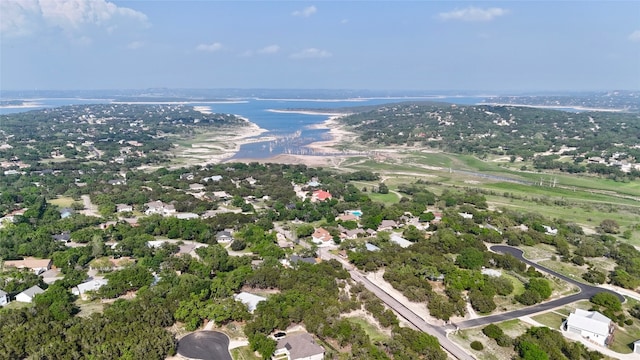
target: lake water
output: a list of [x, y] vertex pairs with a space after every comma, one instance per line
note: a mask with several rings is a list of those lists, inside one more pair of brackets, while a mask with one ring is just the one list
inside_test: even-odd
[[[328, 129], [314, 129], [315, 125], [320, 124], [327, 119], [328, 115], [275, 112], [268, 110], [312, 109], [332, 109], [359, 106], [375, 105], [411, 101], [435, 101], [469, 105], [481, 102], [485, 97], [454, 97], [435, 96], [415, 98], [382, 98], [319, 100], [309, 99], [258, 99], [254, 98], [225, 102], [189, 102], [188, 105], [208, 108], [213, 112], [239, 115], [267, 130], [262, 136], [273, 137], [277, 140], [263, 141], [242, 145], [239, 152], [232, 158], [249, 158], [262, 159], [285, 153], [296, 154], [314, 154], [307, 146], [313, 142], [329, 139]], [[111, 103], [112, 99], [95, 99], [58, 98], [54, 99], [29, 99], [30, 107], [22, 107], [18, 108], [4, 107], [0, 108], [0, 114], [14, 113], [68, 105], [82, 105]]]

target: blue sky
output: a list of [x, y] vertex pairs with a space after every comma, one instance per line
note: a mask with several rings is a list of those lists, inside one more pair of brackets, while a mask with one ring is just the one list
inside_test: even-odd
[[562, 2], [520, 1], [498, 2], [372, 1], [166, 1], [47, 0], [0, 0], [0, 90], [59, 89], [139, 89], [155, 87], [182, 88], [322, 88], [353, 89], [511, 91], [536, 91], [640, 89], [640, 1], [570, 1]]

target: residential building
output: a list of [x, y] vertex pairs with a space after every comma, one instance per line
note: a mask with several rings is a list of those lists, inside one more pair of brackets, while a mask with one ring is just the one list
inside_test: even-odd
[[331, 235], [326, 229], [322, 228], [317, 228], [312, 235], [312, 241], [320, 246], [333, 244], [333, 239]]
[[558, 231], [558, 229], [554, 228], [551, 227], [546, 225], [542, 225], [545, 230], [545, 234], [554, 236], [557, 235]]
[[399, 235], [394, 233], [390, 235], [390, 241], [398, 245], [403, 248], [406, 248], [412, 245], [413, 243], [405, 239]]
[[357, 216], [350, 213], [348, 214], [343, 214], [337, 217], [336, 216], [336, 220], [347, 221], [357, 221], [359, 218]]
[[116, 209], [118, 213], [123, 212], [132, 212], [133, 210], [133, 206], [128, 204], [116, 204]]
[[283, 358], [285, 355], [287, 360], [324, 360], [324, 348], [316, 343], [312, 336], [308, 333], [302, 333], [300, 334], [287, 336], [277, 341], [276, 350], [274, 354], [274, 358]]
[[398, 224], [393, 220], [382, 220], [377, 230], [378, 231], [388, 231], [392, 230], [398, 226]]
[[202, 180], [205, 182], [210, 182], [208, 181], [216, 182], [221, 181], [223, 177], [220, 175], [213, 175], [215, 176], [207, 177], [203, 178]]
[[69, 242], [71, 240], [70, 237], [70, 232], [62, 232], [62, 233], [54, 235], [52, 235], [52, 238], [57, 241], [59, 241], [65, 243]]
[[311, 201], [313, 202], [320, 201], [324, 201], [332, 199], [332, 195], [330, 192], [322, 190], [317, 190], [312, 193], [312, 196]]
[[366, 244], [365, 242], [365, 247], [367, 251], [376, 252], [382, 250], [377, 246], [372, 244], [367, 242]]
[[192, 219], [196, 219], [200, 217], [199, 215], [194, 213], [188, 212], [183, 212], [179, 213], [175, 213], [174, 216], [179, 219], [183, 219], [185, 220]]
[[575, 312], [570, 314], [563, 327], [566, 331], [578, 334], [592, 342], [602, 346], [607, 346], [613, 338], [613, 333], [615, 329], [614, 323], [607, 317], [596, 311], [588, 311], [580, 309], [576, 309]]
[[640, 340], [636, 340], [633, 344], [634, 346], [634, 350], [633, 352], [637, 354], [640, 354]]
[[108, 279], [93, 279], [82, 283], [72, 288], [72, 294], [79, 296], [84, 299], [86, 299], [86, 293], [90, 291], [96, 291], [108, 283]]
[[166, 204], [161, 201], [152, 201], [154, 202], [149, 202], [145, 204], [146, 209], [145, 212], [146, 215], [159, 214], [163, 216], [170, 216], [176, 213], [176, 210], [173, 204]]
[[257, 295], [246, 292], [242, 292], [234, 295], [234, 299], [241, 302], [247, 306], [249, 312], [252, 313], [256, 310], [257, 304], [268, 299], [267, 298]]
[[231, 232], [226, 230], [222, 231], [219, 231], [215, 236], [217, 241], [220, 242], [229, 242], [233, 241], [233, 236]]
[[19, 302], [31, 303], [36, 295], [44, 293], [44, 290], [37, 286], [34, 286], [30, 288], [26, 290], [25, 290], [17, 295], [16, 296], [15, 300]]
[[2, 290], [0, 290], [0, 307], [5, 305], [9, 303], [10, 302], [8, 293]]
[[10, 267], [14, 267], [20, 269], [28, 268], [38, 275], [50, 269], [51, 268], [52, 260], [50, 259], [39, 259], [31, 257], [27, 257], [22, 260], [8, 260], [4, 262], [4, 268]]

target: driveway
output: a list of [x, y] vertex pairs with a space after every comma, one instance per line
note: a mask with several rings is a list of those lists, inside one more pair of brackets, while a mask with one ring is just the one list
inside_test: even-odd
[[525, 263], [553, 276], [563, 280], [579, 288], [580, 292], [575, 294], [521, 309], [499, 314], [487, 316], [456, 323], [454, 327], [452, 324], [450, 330], [455, 330], [456, 326], [461, 329], [475, 327], [512, 319], [550, 310], [559, 307], [564, 306], [579, 300], [588, 300], [594, 295], [601, 292], [607, 292], [616, 295], [621, 301], [625, 301], [625, 297], [614, 291], [582, 283], [524, 258], [522, 250], [513, 247], [502, 245], [494, 245], [489, 248], [496, 253], [510, 254], [519, 259]]
[[223, 333], [215, 331], [198, 331], [185, 336], [178, 341], [178, 355], [190, 359], [213, 360], [233, 360], [229, 352], [229, 338]]

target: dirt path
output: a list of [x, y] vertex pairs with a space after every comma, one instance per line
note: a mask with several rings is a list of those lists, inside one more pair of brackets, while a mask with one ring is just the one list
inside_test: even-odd
[[81, 197], [83, 201], [84, 207], [85, 209], [80, 211], [80, 214], [81, 213], [88, 216], [101, 217], [101, 215], [99, 214], [97, 205], [96, 205], [92, 203], [89, 195], [82, 195]]

